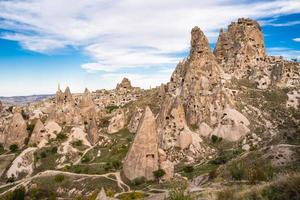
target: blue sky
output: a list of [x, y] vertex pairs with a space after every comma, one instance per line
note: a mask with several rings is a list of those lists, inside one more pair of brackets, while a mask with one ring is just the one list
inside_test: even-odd
[[190, 31], [192, 27], [197, 25], [205, 32], [213, 49], [220, 28], [226, 28], [231, 21], [235, 21], [241, 17], [249, 17], [257, 20], [262, 24], [268, 55], [281, 55], [289, 59], [296, 58], [300, 59], [300, 0], [251, 1], [247, 0], [238, 1], [234, 0], [142, 0], [118, 0], [114, 1], [104, 0], [85, 0], [81, 1], [65, 0], [0, 0], [0, 96], [40, 94], [50, 94], [55, 92], [59, 82], [64, 88], [68, 84], [73, 92], [82, 92], [86, 86], [92, 90], [103, 88], [113, 88], [124, 76], [129, 77], [134, 85], [147, 88], [156, 86], [163, 82], [167, 82], [177, 63], [185, 57], [189, 51]]

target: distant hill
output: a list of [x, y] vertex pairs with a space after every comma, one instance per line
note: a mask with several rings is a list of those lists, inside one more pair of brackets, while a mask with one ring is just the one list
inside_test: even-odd
[[45, 95], [38, 95], [22, 96], [4, 97], [0, 97], [0, 102], [1, 100], [4, 105], [24, 105], [28, 103], [37, 102], [42, 100], [45, 99], [54, 97], [55, 96], [51, 94], [47, 94]]

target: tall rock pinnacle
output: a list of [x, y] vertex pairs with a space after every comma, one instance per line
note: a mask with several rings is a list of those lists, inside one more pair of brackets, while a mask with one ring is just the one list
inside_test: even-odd
[[148, 180], [154, 180], [153, 172], [159, 168], [158, 147], [158, 138], [157, 127], [154, 115], [153, 114], [149, 107], [146, 107], [144, 114], [140, 123], [133, 143], [127, 155], [123, 166], [123, 170], [126, 177], [130, 180], [140, 177], [144, 177]]
[[191, 32], [191, 47], [190, 56], [182, 62], [178, 64], [171, 78], [171, 81], [168, 85], [168, 91], [181, 98], [187, 115], [187, 121], [192, 124], [200, 122], [212, 116], [210, 110], [218, 111], [218, 108], [212, 109], [214, 102], [216, 102], [216, 98], [220, 99], [222, 95], [217, 95], [217, 94], [221, 87], [221, 79], [223, 72], [219, 66], [213, 53], [211, 52], [207, 38], [201, 30], [197, 27], [194, 27]]

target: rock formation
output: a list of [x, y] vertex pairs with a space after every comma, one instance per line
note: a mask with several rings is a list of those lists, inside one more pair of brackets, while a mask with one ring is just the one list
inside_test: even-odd
[[260, 25], [256, 21], [249, 19], [244, 19], [242, 18], [237, 21], [230, 24], [227, 31], [221, 30], [219, 36], [214, 52], [217, 59], [218, 63], [220, 63], [225, 72], [238, 78], [241, 78], [252, 73], [253, 73], [253, 68], [259, 63], [265, 59], [265, 49], [264, 40]]
[[47, 135], [44, 125], [39, 118], [36, 123], [30, 139], [29, 144], [34, 145], [34, 144], [38, 146], [38, 147], [42, 147], [47, 143], [48, 139], [47, 138], [46, 139]]
[[4, 147], [7, 149], [9, 149], [10, 145], [14, 144], [18, 145], [18, 148], [20, 148], [24, 147], [26, 138], [28, 137], [27, 126], [26, 122], [23, 118], [20, 112], [15, 112], [11, 120], [9, 125], [4, 132]]
[[223, 113], [222, 121], [221, 122], [214, 130], [211, 134], [214, 135], [218, 136], [230, 141], [236, 141], [240, 139], [243, 135], [244, 136], [251, 131], [248, 127], [250, 124], [249, 120], [243, 115], [241, 113], [234, 109], [228, 108], [226, 108]]
[[92, 118], [90, 121], [88, 129], [88, 139], [91, 144], [94, 145], [99, 141], [99, 137], [97, 124], [95, 118]]
[[168, 91], [181, 98], [185, 109], [188, 124], [199, 124], [204, 121], [210, 124], [214, 124], [218, 122], [219, 114], [225, 105], [230, 103], [226, 93], [222, 89], [221, 78], [223, 73], [210, 49], [208, 41], [202, 31], [197, 27], [192, 29], [192, 33], [190, 57], [177, 65], [176, 69], [172, 75], [170, 83], [168, 85]]
[[131, 83], [128, 78], [122, 78], [124, 79], [120, 82], [122, 83], [117, 84], [116, 89], [117, 90], [130, 90], [134, 88], [132, 87]]
[[86, 88], [82, 96], [82, 99], [80, 105], [81, 108], [86, 107], [94, 106], [94, 104], [92, 96], [89, 90]]
[[0, 112], [2, 112], [3, 108], [2, 102], [0, 100]]
[[37, 148], [27, 148], [12, 162], [12, 164], [6, 173], [8, 178], [11, 177], [19, 178], [19, 175], [25, 175], [29, 176], [33, 173], [34, 161], [34, 152], [35, 152]]
[[155, 118], [149, 107], [146, 107], [144, 114], [140, 123], [133, 143], [129, 150], [124, 163], [123, 167], [123, 171], [125, 175], [129, 180], [133, 180], [136, 178], [144, 177], [148, 180], [154, 180], [153, 172], [159, 169], [158, 144], [158, 134], [156, 129], [157, 127], [156, 123]]
[[104, 189], [105, 188], [101, 188], [101, 190], [98, 194], [95, 200], [117, 200], [114, 198], [107, 197], [107, 196]]
[[111, 119], [108, 127], [107, 132], [111, 134], [114, 133], [118, 132], [119, 131], [124, 128], [126, 122], [125, 119], [125, 114], [123, 109], [119, 109], [117, 110], [113, 113], [113, 117]]

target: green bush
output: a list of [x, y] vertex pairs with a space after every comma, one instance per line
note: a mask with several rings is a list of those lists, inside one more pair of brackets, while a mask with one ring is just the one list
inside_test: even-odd
[[26, 192], [24, 187], [21, 187], [14, 190], [15, 191], [6, 194], [3, 198], [5, 200], [25, 200], [25, 194]]
[[59, 132], [61, 133], [58, 133], [56, 138], [59, 140], [64, 140], [68, 138], [67, 134], [63, 132]]
[[119, 160], [116, 160], [112, 161], [112, 164], [113, 168], [117, 169], [116, 170], [120, 169], [121, 165], [121, 162]]
[[190, 173], [194, 171], [194, 167], [190, 165], [186, 165], [188, 166], [184, 166], [183, 171], [186, 173]]
[[110, 106], [106, 106], [105, 108], [107, 111], [107, 113], [113, 113], [111, 112], [119, 108], [118, 106], [114, 105], [108, 105]]
[[222, 141], [222, 137], [219, 137], [215, 135], [212, 135], [211, 139], [213, 144], [214, 144], [218, 143]]
[[29, 134], [30, 135], [31, 135], [34, 129], [35, 125], [33, 124], [27, 124], [27, 131]]
[[232, 164], [229, 169], [231, 176], [232, 179], [235, 180], [242, 180], [245, 176], [245, 168], [243, 162], [239, 162], [239, 163], [236, 162]]
[[82, 146], [82, 140], [75, 140], [77, 141], [73, 141], [72, 144], [74, 146]]
[[155, 171], [153, 171], [153, 175], [154, 175], [156, 179], [160, 179], [162, 177], [166, 174], [164, 170], [163, 169], [159, 169]]
[[124, 193], [118, 196], [119, 199], [124, 200], [139, 200], [144, 199], [145, 195], [144, 193], [140, 192], [132, 192], [128, 193]]
[[169, 194], [169, 196], [168, 200], [192, 200], [194, 199], [189, 192], [186, 192], [187, 184], [187, 182], [183, 181], [174, 181], [174, 183], [172, 183]]
[[134, 178], [136, 179], [132, 180], [132, 184], [136, 186], [139, 185], [140, 185], [146, 182], [146, 178], [144, 177], [137, 177], [139, 178]]
[[43, 153], [42, 151], [40, 155], [41, 157], [42, 158], [46, 158], [47, 156], [46, 152], [44, 150]]
[[56, 175], [54, 179], [55, 181], [55, 182], [59, 183], [63, 182], [65, 178], [64, 175], [60, 174]]
[[12, 146], [11, 144], [9, 148], [11, 152], [16, 152], [18, 149], [18, 145], [16, 144], [12, 144]]
[[300, 175], [298, 174], [289, 174], [282, 177], [278, 177], [280, 178], [268, 188], [266, 189], [262, 192], [263, 196], [270, 200], [299, 200], [300, 198]]

